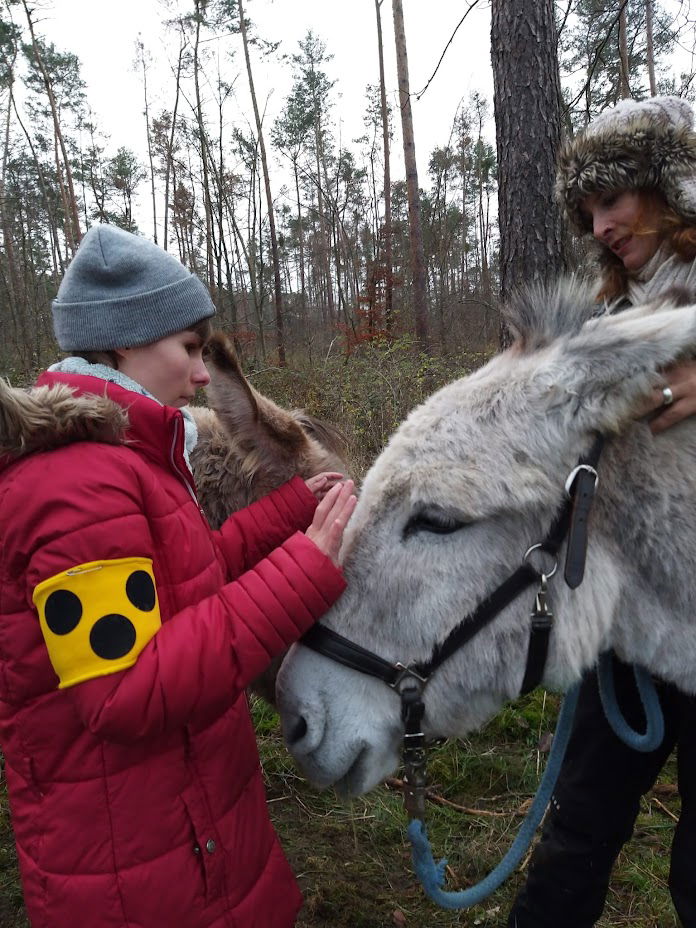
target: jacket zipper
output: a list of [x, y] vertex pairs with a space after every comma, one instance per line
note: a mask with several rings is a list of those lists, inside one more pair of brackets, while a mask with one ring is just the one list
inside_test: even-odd
[[210, 528], [207, 518], [191, 485], [185, 474], [180, 469], [176, 460], [176, 450], [178, 441], [180, 422], [179, 415], [174, 418], [174, 425], [173, 438], [170, 450], [170, 459], [172, 467], [174, 471], [186, 487], [200, 514], [207, 527]]

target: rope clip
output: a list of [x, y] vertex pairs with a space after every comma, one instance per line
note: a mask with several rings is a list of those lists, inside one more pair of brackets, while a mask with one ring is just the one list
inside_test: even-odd
[[534, 608], [531, 614], [532, 627], [536, 629], [550, 627], [553, 623], [553, 614], [550, 608], [548, 598], [548, 576], [542, 573], [539, 588], [536, 595]]

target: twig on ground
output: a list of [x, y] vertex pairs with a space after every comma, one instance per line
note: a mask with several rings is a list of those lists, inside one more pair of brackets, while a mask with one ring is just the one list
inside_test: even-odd
[[[428, 789], [426, 795], [430, 801], [443, 805], [473, 816], [500, 817], [520, 816], [525, 814], [529, 805], [529, 800], [525, 800], [518, 809], [507, 812], [485, 810], [464, 806], [453, 802]], [[392, 778], [385, 779], [385, 784], [388, 788], [401, 791], [404, 785], [402, 779]]]
[[668, 809], [660, 800], [653, 796], [650, 800], [653, 803], [665, 814], [675, 822], [678, 822], [679, 820], [678, 816]]

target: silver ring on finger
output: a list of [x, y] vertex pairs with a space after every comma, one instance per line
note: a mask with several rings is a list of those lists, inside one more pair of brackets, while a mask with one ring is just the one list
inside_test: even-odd
[[663, 406], [667, 406], [671, 405], [674, 401], [674, 397], [672, 389], [668, 386], [662, 387], [663, 402]]

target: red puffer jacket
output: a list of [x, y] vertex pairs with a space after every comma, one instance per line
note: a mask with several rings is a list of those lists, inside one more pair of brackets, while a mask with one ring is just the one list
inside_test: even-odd
[[[229, 519], [219, 533], [211, 533], [198, 506], [183, 456], [184, 434], [182, 413], [95, 378], [45, 373], [41, 384], [69, 383], [76, 397], [46, 393], [41, 431], [48, 450], [0, 460], [0, 734], [27, 909], [34, 928], [284, 928], [293, 924], [302, 899], [268, 818], [258, 757], [244, 687], [336, 601], [345, 586], [341, 573], [300, 531], [310, 523], [316, 501], [298, 478]], [[58, 448], [94, 400], [103, 416], [104, 394], [129, 412], [126, 443], [76, 441]]]

